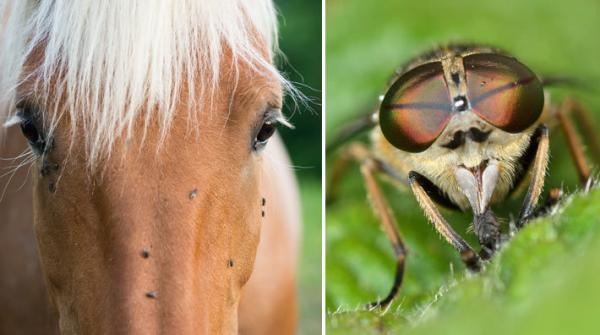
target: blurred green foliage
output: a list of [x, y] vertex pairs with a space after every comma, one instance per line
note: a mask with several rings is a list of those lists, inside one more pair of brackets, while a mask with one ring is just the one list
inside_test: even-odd
[[[329, 313], [339, 311], [328, 318], [328, 329], [340, 334], [397, 331], [421, 324], [432, 333], [466, 333], [465, 323], [474, 322], [482, 328], [472, 327], [482, 333], [488, 323], [492, 333], [514, 314], [535, 315], [536, 308], [543, 305], [553, 318], [561, 316], [551, 312], [563, 305], [571, 311], [571, 318], [584, 306], [568, 301], [569, 294], [576, 296], [586, 293], [569, 285], [569, 280], [586, 282], [583, 271], [567, 275], [559, 270], [544, 270], [550, 258], [560, 260], [559, 268], [577, 269], [600, 255], [593, 250], [572, 248], [549, 242], [541, 243], [542, 248], [524, 246], [509, 257], [498, 257], [485, 273], [472, 279], [464, 279], [465, 270], [454, 250], [440, 238], [423, 215], [412, 195], [382, 183], [409, 248], [405, 281], [399, 296], [386, 315], [380, 316], [381, 312], [365, 312], [361, 306], [386, 294], [392, 283], [394, 266], [392, 250], [368, 204], [358, 168], [352, 167], [338, 187], [338, 199], [326, 210], [326, 307]], [[450, 41], [466, 41], [490, 44], [507, 50], [540, 75], [566, 75], [581, 79], [589, 86], [585, 90], [551, 89], [551, 99], [556, 102], [566, 95], [575, 96], [591, 109], [600, 126], [600, 87], [596, 84], [600, 78], [600, 44], [596, 35], [600, 30], [600, 1], [577, 0], [551, 4], [544, 0], [491, 2], [459, 0], [451, 1], [387, 1], [329, 0], [326, 7], [327, 87], [326, 135], [329, 142], [343, 124], [374, 108], [394, 70], [407, 60], [425, 50]], [[561, 132], [551, 129], [551, 161], [545, 188], [561, 186], [572, 192], [577, 186], [577, 178]], [[473, 217], [467, 213], [442, 212], [459, 233], [477, 245], [467, 228]], [[582, 243], [593, 230], [585, 224], [590, 217], [579, 218], [575, 215], [565, 220], [575, 230], [582, 226], [583, 235], [569, 235], [575, 243]], [[508, 219], [512, 213], [516, 216], [522, 195], [496, 208], [498, 213]], [[582, 199], [574, 213], [589, 211], [600, 215], [598, 196], [591, 201]], [[436, 293], [449, 285], [438, 313], [432, 312]], [[551, 282], [557, 285], [538, 294], [528, 294], [529, 290], [544, 290], [540, 282]], [[563, 298], [543, 299], [554, 290], [564, 291]], [[496, 285], [516, 285], [510, 291], [494, 290]], [[533, 323], [524, 328], [538, 334], [542, 330]], [[548, 228], [548, 232], [563, 238], [561, 229]], [[327, 153], [327, 167], [331, 166], [336, 153]], [[428, 309], [426, 321], [417, 316]], [[494, 298], [486, 298], [487, 290], [492, 290]], [[494, 323], [488, 319], [495, 314], [499, 318]], [[596, 286], [592, 294], [599, 295], [600, 287]], [[571, 258], [582, 262], [571, 264]], [[552, 282], [556, 276], [565, 279]], [[509, 298], [502, 298], [506, 294], [515, 294]], [[595, 226], [599, 222], [591, 215]], [[539, 238], [535, 232], [529, 238]], [[511, 312], [501, 313], [504, 308]]]
[[286, 99], [285, 112], [296, 129], [279, 129], [288, 148], [292, 155], [292, 159], [298, 173], [321, 179], [321, 139], [322, 135], [321, 126], [321, 83], [322, 71], [321, 60], [322, 56], [321, 47], [322, 43], [321, 34], [321, 2], [317, 0], [304, 1], [298, 0], [277, 0], [276, 4], [280, 13], [280, 45], [283, 55], [279, 60], [280, 69], [288, 79], [295, 83], [297, 88], [307, 97], [307, 103], [295, 102], [290, 98]]
[[300, 334], [320, 334], [322, 327], [322, 268], [321, 264], [322, 256], [322, 228], [321, 224], [322, 212], [321, 196], [322, 192], [320, 179], [307, 178], [303, 183], [301, 189], [301, 193], [303, 201], [303, 213], [304, 225], [303, 230], [302, 253], [300, 261], [300, 270], [298, 279], [300, 307]]
[[296, 128], [280, 130], [292, 159], [300, 183], [303, 213], [302, 245], [298, 283], [300, 300], [300, 334], [317, 334], [321, 332], [321, 284], [322, 277], [321, 254], [322, 246], [321, 229], [321, 165], [321, 105], [320, 107], [322, 69], [321, 64], [321, 2], [317, 0], [304, 1], [298, 0], [276, 0], [275, 2], [280, 14], [280, 48], [283, 54], [278, 61], [279, 67], [286, 77], [295, 83], [297, 87], [308, 99], [308, 104], [294, 103], [290, 98], [286, 99], [284, 111]]
[[596, 315], [600, 301], [600, 284], [597, 279], [600, 275], [600, 242], [598, 210], [597, 206], [600, 201], [600, 189], [596, 189], [589, 195], [578, 194], [575, 198], [566, 200], [566, 205], [559, 213], [543, 219], [534, 221], [512, 239], [479, 275], [468, 275], [461, 272], [449, 276], [448, 280], [428, 297], [428, 301], [415, 308], [397, 307], [384, 312], [350, 311], [340, 311], [329, 314], [328, 334], [366, 334], [370, 333], [395, 334], [402, 332], [413, 334], [533, 334], [596, 334], [600, 326], [600, 322]]

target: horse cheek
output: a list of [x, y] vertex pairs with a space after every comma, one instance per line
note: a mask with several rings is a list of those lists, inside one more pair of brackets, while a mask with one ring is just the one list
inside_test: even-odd
[[241, 217], [241, 228], [237, 234], [239, 241], [238, 245], [240, 249], [238, 252], [241, 258], [239, 264], [241, 268], [239, 274], [239, 282], [241, 286], [245, 285], [251, 276], [260, 239], [263, 206], [262, 205], [262, 196], [260, 187], [262, 175], [259, 168], [262, 163], [261, 158], [244, 168], [241, 175], [243, 181], [239, 185], [246, 185], [244, 192], [237, 192], [238, 203], [244, 204], [244, 213]]

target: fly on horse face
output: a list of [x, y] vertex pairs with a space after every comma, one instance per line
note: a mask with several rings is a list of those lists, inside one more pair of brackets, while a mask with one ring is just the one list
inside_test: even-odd
[[[33, 1], [14, 0], [1, 4], [0, 71], [1, 119], [5, 126], [2, 157], [26, 149], [31, 164], [33, 202], [29, 201], [31, 189], [10, 186], [0, 208], [0, 333], [56, 331], [81, 334], [179, 334], [294, 333], [296, 326], [295, 270], [299, 219], [297, 188], [287, 155], [274, 131], [278, 124], [289, 125], [282, 113], [282, 93], [292, 88], [271, 63], [278, 46], [276, 16], [271, 0], [131, 1]], [[43, 305], [44, 286], [50, 301], [50, 312]], [[31, 245], [34, 230], [38, 246]], [[35, 257], [36, 246], [39, 254], [39, 266]]]

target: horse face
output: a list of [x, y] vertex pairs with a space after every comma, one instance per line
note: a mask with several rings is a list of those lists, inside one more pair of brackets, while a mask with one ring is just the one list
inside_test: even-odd
[[280, 116], [281, 90], [278, 80], [259, 73], [240, 63], [235, 76], [224, 68], [219, 86], [211, 97], [203, 101], [204, 108], [189, 114], [187, 97], [179, 100], [177, 111], [166, 138], [160, 138], [160, 123], [139, 120], [132, 137], [119, 137], [108, 156], [93, 171], [87, 164], [86, 135], [82, 130], [74, 137], [70, 133], [71, 120], [63, 118], [51, 135], [44, 133], [44, 112], [62, 110], [63, 99], [47, 103], [35, 100], [35, 91], [28, 93], [22, 111], [29, 123], [22, 121], [23, 133], [39, 156], [34, 179], [34, 206], [35, 226], [43, 268], [53, 304], [58, 309], [61, 331], [71, 333], [160, 332], [179, 333], [237, 333], [237, 310], [241, 289], [251, 274], [267, 200], [261, 185], [269, 177], [264, 169], [262, 148], [272, 133], [272, 127]]

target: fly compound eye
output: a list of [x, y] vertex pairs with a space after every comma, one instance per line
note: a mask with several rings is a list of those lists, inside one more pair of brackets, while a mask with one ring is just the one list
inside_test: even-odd
[[409, 71], [398, 78], [389, 89], [382, 102], [379, 117], [380, 127], [386, 139], [398, 149], [409, 152], [420, 152], [426, 150], [442, 132], [452, 117], [452, 102], [444, 79], [442, 65], [438, 62], [423, 65]]
[[496, 54], [474, 54], [464, 58], [464, 62], [469, 98], [473, 112], [491, 124], [505, 131], [512, 133], [523, 131], [534, 123], [539, 117], [543, 108], [544, 101], [542, 84], [536, 75], [524, 65], [512, 58]]

